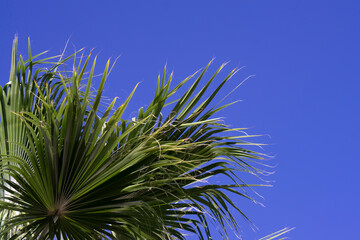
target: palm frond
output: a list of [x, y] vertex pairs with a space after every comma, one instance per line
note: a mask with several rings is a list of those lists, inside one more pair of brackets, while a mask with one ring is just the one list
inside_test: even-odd
[[287, 239], [284, 235], [291, 231], [295, 229], [296, 228], [291, 228], [285, 227], [287, 228], [284, 228], [280, 230], [268, 235], [264, 237], [259, 239], [260, 240], [282, 240]]
[[[234, 211], [239, 213], [249, 222], [241, 207], [227, 194], [231, 194], [257, 202], [246, 189], [266, 184], [248, 184], [243, 181], [245, 174], [261, 175], [263, 170], [254, 165], [254, 161], [260, 163], [267, 156], [248, 149], [253, 143], [245, 141], [246, 135], [239, 135], [238, 129], [229, 127], [213, 116], [226, 106], [210, 107], [217, 94], [237, 70], [231, 71], [209, 96], [205, 97], [210, 86], [225, 65], [222, 65], [198, 91], [210, 62], [181, 97], [172, 103], [173, 107], [167, 116], [163, 116], [165, 107], [169, 107], [170, 98], [194, 76], [189, 77], [171, 89], [172, 75], [167, 79], [165, 73], [159, 77], [154, 98], [146, 109], [141, 108], [136, 118], [124, 121], [123, 114], [137, 87], [117, 109], [115, 98], [101, 114], [99, 109], [103, 89], [109, 70], [109, 60], [106, 65], [96, 96], [90, 97], [90, 89], [95, 66], [94, 60], [87, 81], [84, 92], [80, 91], [91, 55], [83, 63], [79, 63], [70, 74], [59, 71], [58, 67], [70, 58], [65, 59], [51, 67], [51, 71], [26, 80], [13, 74], [11, 89], [17, 90], [26, 85], [32, 86], [27, 93], [31, 103], [15, 110], [5, 110], [6, 115], [1, 115], [3, 132], [11, 118], [17, 125], [12, 128], [14, 135], [2, 134], [1, 144], [11, 143], [14, 150], [2, 150], [2, 172], [4, 176], [1, 188], [8, 194], [2, 195], [1, 208], [18, 213], [4, 221], [0, 237], [5, 238], [11, 229], [18, 229], [12, 233], [11, 239], [113, 239], [185, 239], [186, 234], [195, 234], [201, 239], [211, 239], [210, 222], [214, 221], [220, 226], [224, 239], [228, 238], [228, 226], [234, 231], [240, 230]], [[211, 184], [206, 179], [222, 175], [230, 181], [220, 184]], [[22, 72], [27, 70], [21, 58], [18, 64]], [[32, 59], [29, 53], [28, 65], [32, 66]]]

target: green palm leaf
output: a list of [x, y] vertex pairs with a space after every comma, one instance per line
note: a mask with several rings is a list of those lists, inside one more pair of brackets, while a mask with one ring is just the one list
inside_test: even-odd
[[[138, 117], [125, 121], [122, 116], [136, 88], [120, 107], [116, 108], [116, 98], [112, 101], [104, 112], [100, 114], [101, 95], [109, 70], [109, 61], [106, 66], [96, 96], [91, 95], [90, 89], [95, 67], [95, 59], [89, 74], [85, 77], [91, 53], [82, 64], [74, 65], [72, 72], [59, 71], [69, 58], [57, 62], [45, 72], [40, 66], [33, 77], [32, 70], [35, 64], [46, 64], [46, 60], [34, 61], [29, 51], [29, 60], [25, 62], [21, 59], [16, 63], [16, 40], [10, 82], [2, 91], [1, 100], [1, 171], [3, 175], [1, 188], [6, 194], [2, 195], [1, 207], [13, 213], [3, 221], [0, 236], [4, 239], [88, 239], [185, 239], [186, 234], [195, 234], [201, 239], [211, 239], [210, 221], [220, 225], [224, 239], [228, 236], [228, 226], [234, 231], [240, 230], [233, 211], [240, 213], [246, 220], [250, 221], [239, 207], [227, 194], [231, 193], [255, 202], [246, 189], [264, 184], [247, 184], [241, 179], [247, 174], [261, 175], [263, 171], [255, 166], [267, 156], [245, 148], [255, 144], [245, 141], [246, 135], [239, 135], [239, 130], [225, 125], [213, 115], [226, 106], [208, 108], [216, 95], [236, 71], [231, 71], [209, 96], [205, 98], [208, 88], [224, 66], [220, 67], [198, 92], [209, 63], [180, 98], [171, 103], [170, 98], [195, 75], [189, 77], [171, 89], [172, 75], [166, 80], [165, 73], [159, 78], [154, 98], [147, 108], [139, 110]], [[206, 179], [221, 175], [227, 177], [230, 181], [222, 184], [210, 184]], [[170, 104], [174, 105], [168, 116], [162, 116]], [[85, 79], [85, 91], [79, 90]]]

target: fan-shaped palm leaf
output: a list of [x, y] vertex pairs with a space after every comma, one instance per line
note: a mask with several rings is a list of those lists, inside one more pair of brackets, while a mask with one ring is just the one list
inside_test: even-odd
[[[247, 135], [239, 135], [239, 129], [231, 128], [212, 116], [228, 105], [209, 108], [210, 104], [226, 82], [231, 78], [235, 71], [231, 71], [212, 93], [204, 99], [207, 89], [224, 66], [223, 64], [198, 92], [196, 92], [209, 64], [199, 75], [181, 97], [170, 104], [169, 100], [192, 76], [171, 89], [172, 75], [166, 80], [165, 73], [159, 78], [154, 98], [146, 109], [140, 109], [137, 117], [129, 121], [123, 120], [122, 115], [135, 90], [130, 95], [120, 107], [116, 108], [115, 98], [101, 115], [99, 109], [103, 88], [108, 74], [109, 61], [106, 66], [96, 96], [90, 98], [90, 89], [95, 66], [95, 58], [88, 76], [85, 91], [79, 90], [91, 56], [71, 72], [60, 72], [57, 67], [66, 61], [57, 63], [42, 75], [30, 76], [34, 62], [31, 54], [28, 62], [18, 61], [18, 69], [12, 69], [11, 89], [16, 92], [20, 90], [13, 102], [25, 102], [27, 107], [6, 110], [6, 99], [2, 101], [1, 155], [3, 179], [2, 189], [7, 193], [2, 197], [1, 207], [16, 213], [3, 222], [0, 237], [12, 239], [110, 239], [185, 239], [186, 233], [196, 234], [201, 239], [212, 239], [208, 221], [215, 221], [221, 228], [226, 239], [228, 225], [235, 231], [239, 229], [237, 221], [232, 215], [235, 210], [248, 219], [240, 208], [226, 193], [230, 193], [255, 201], [244, 189], [253, 186], [242, 181], [242, 174], [260, 174], [264, 172], [253, 165], [265, 156], [244, 147], [253, 144], [244, 140]], [[231, 183], [211, 184], [205, 180], [216, 175], [224, 175]], [[11, 129], [13, 135], [5, 133], [11, 120], [15, 124]], [[164, 108], [172, 106], [170, 114], [163, 117]], [[3, 90], [3, 98], [9, 91]], [[24, 81], [25, 71], [29, 76]], [[5, 148], [10, 143], [13, 149]]]

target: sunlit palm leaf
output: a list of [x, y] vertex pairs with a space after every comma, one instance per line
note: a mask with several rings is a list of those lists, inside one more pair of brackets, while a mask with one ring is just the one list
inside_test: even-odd
[[[72, 72], [62, 73], [54, 66], [48, 81], [39, 82], [38, 78], [25, 80], [23, 84], [31, 86], [32, 99], [37, 103], [12, 111], [6, 111], [6, 117], [11, 116], [21, 128], [16, 127], [12, 131], [22, 135], [15, 138], [3, 137], [2, 144], [11, 139], [15, 151], [2, 151], [2, 161], [11, 163], [2, 165], [2, 173], [7, 176], [2, 187], [8, 194], [4, 196], [0, 206], [18, 213], [6, 221], [0, 236], [5, 238], [10, 230], [17, 228], [11, 239], [70, 239], [185, 239], [186, 233], [196, 234], [201, 239], [210, 239], [212, 232], [209, 227], [209, 221], [215, 221], [220, 227], [226, 239], [228, 226], [235, 232], [240, 228], [233, 216], [234, 210], [248, 219], [239, 207], [227, 194], [231, 193], [255, 201], [244, 189], [253, 186], [242, 181], [242, 174], [250, 173], [256, 175], [264, 173], [253, 165], [253, 161], [261, 161], [265, 155], [244, 148], [252, 144], [243, 139], [248, 136], [239, 134], [239, 129], [232, 129], [212, 116], [226, 106], [207, 108], [216, 95], [235, 72], [230, 72], [209, 97], [203, 99], [209, 86], [221, 70], [222, 65], [200, 90], [196, 91], [209, 65], [200, 74], [180, 98], [174, 102], [169, 115], [163, 117], [163, 108], [168, 105], [170, 97], [194, 76], [190, 77], [171, 89], [172, 74], [167, 81], [164, 74], [160, 77], [154, 98], [147, 109], [140, 109], [138, 117], [126, 122], [122, 116], [135, 89], [119, 108], [115, 108], [115, 98], [101, 115], [99, 109], [103, 89], [109, 70], [109, 61], [106, 66], [96, 96], [90, 98], [90, 86], [95, 66], [95, 60], [88, 76], [85, 93], [79, 90], [89, 61], [90, 55], [83, 65], [79, 64]], [[221, 174], [230, 181], [223, 184], [210, 184], [206, 179]]]
[[[52, 85], [51, 89], [56, 91], [60, 85], [56, 83], [51, 84], [52, 80], [56, 75], [54, 68], [62, 64], [68, 59], [60, 60], [50, 64], [53, 66], [49, 69], [44, 69], [42, 66], [59, 57], [57, 56], [42, 59], [38, 59], [43, 53], [33, 56], [31, 53], [30, 40], [28, 50], [29, 59], [24, 61], [21, 55], [17, 61], [17, 36], [14, 40], [11, 61], [11, 66], [9, 82], [0, 88], [0, 156], [12, 155], [20, 158], [24, 161], [28, 161], [26, 154], [21, 146], [27, 146], [28, 142], [26, 135], [26, 129], [25, 125], [15, 113], [26, 112], [37, 114], [38, 110], [36, 106], [40, 105], [41, 100], [37, 98], [42, 94], [46, 94], [44, 87], [49, 84]], [[2, 185], [7, 181], [13, 181], [10, 175], [2, 171], [0, 181]], [[7, 161], [5, 157], [1, 157], [0, 164], [0, 169], [11, 163]], [[14, 215], [4, 210], [1, 214], [3, 218]], [[7, 194], [2, 187], [0, 190], [0, 196], [2, 197]], [[53, 93], [47, 97], [56, 97]], [[57, 93], [56, 96], [61, 97], [61, 93]], [[37, 91], [36, 83], [39, 86]], [[4, 232], [3, 227], [1, 232]]]
[[283, 240], [288, 238], [283, 236], [294, 229], [296, 228], [286, 228], [288, 227], [284, 228], [278, 231], [264, 237], [258, 240]]

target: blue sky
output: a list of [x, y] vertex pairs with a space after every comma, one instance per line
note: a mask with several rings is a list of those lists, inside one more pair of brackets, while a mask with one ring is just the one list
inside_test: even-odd
[[[215, 57], [211, 72], [222, 63], [230, 61], [225, 71], [245, 66], [224, 90], [224, 95], [249, 75], [255, 75], [236, 91], [228, 100], [242, 99], [242, 102], [222, 112], [225, 122], [235, 127], [249, 127], [248, 133], [271, 135], [258, 140], [270, 144], [264, 148], [266, 152], [277, 157], [270, 163], [278, 165], [275, 174], [266, 179], [275, 181], [273, 188], [257, 189], [264, 199], [265, 208], [239, 200], [240, 206], [259, 228], [259, 232], [253, 233], [244, 221], [243, 239], [255, 239], [285, 227], [297, 227], [289, 236], [293, 239], [354, 239], [359, 236], [360, 199], [358, 170], [360, 166], [358, 154], [360, 126], [359, 102], [360, 72], [360, 1], [280, 0], [176, 1], [31, 1], [10, 1], [0, 0], [0, 84], [7, 83], [10, 63], [11, 44], [15, 34], [19, 34], [19, 49], [26, 55], [27, 37], [31, 37], [33, 52], [49, 50], [51, 54], [59, 54], [70, 37], [69, 53], [75, 48], [87, 47], [99, 54], [99, 66], [103, 66], [108, 57], [120, 57], [105, 87], [105, 96], [125, 98], [137, 82], [142, 82], [129, 108], [134, 110], [147, 104], [155, 88], [156, 78], [167, 62], [169, 71], [174, 70], [175, 83], [204, 66]], [[127, 111], [129, 118], [133, 112]]]

